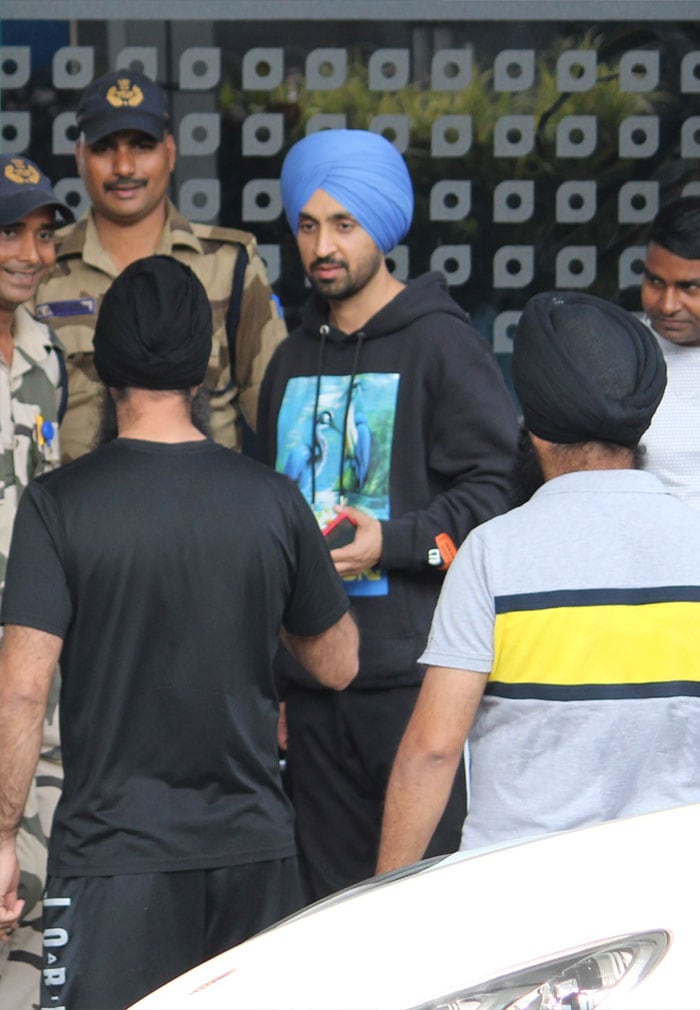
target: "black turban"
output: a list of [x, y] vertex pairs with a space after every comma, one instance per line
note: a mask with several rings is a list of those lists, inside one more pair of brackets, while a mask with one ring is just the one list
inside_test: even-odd
[[187, 389], [203, 382], [211, 350], [212, 326], [211, 309], [203, 286], [190, 268], [168, 256], [158, 255], [135, 261], [123, 271], [106, 292], [98, 316], [94, 337], [94, 361], [100, 379], [108, 386], [119, 388], [130, 387], [159, 390]]
[[514, 344], [513, 380], [523, 411], [525, 426], [534, 435], [553, 443], [568, 444], [597, 440], [630, 447], [635, 446], [649, 425], [666, 387], [666, 369], [662, 354], [652, 333], [639, 319], [620, 307], [591, 295], [568, 292], [549, 292], [536, 295], [527, 302], [519, 322]]

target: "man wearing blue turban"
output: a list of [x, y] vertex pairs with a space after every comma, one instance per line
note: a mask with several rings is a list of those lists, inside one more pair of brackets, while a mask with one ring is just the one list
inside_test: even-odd
[[[507, 481], [518, 435], [513, 407], [491, 350], [447, 292], [443, 276], [433, 272], [403, 284], [390, 270], [386, 257], [408, 232], [413, 214], [413, 190], [406, 164], [394, 146], [382, 136], [364, 130], [331, 130], [310, 134], [291, 148], [283, 165], [280, 182], [285, 211], [313, 290], [298, 327], [274, 354], [262, 386], [258, 420], [261, 457], [297, 483], [326, 534], [333, 561], [351, 599], [361, 635], [360, 670], [354, 688], [339, 695], [316, 687], [286, 652], [279, 656], [280, 687], [286, 700], [287, 723], [281, 734], [287, 753], [288, 783], [296, 810], [299, 845], [307, 867], [312, 899], [319, 898], [374, 873], [385, 788], [398, 744], [414, 706], [424, 672], [418, 663], [445, 570], [470, 529], [507, 508]], [[455, 776], [451, 797], [428, 851], [442, 854], [458, 847], [465, 806], [464, 769]]]
[[280, 182], [285, 211], [291, 228], [296, 232], [301, 212], [316, 190], [321, 189], [341, 204], [369, 235], [383, 253], [388, 253], [408, 232], [412, 220], [414, 203], [412, 185], [406, 164], [393, 145], [380, 135], [366, 131], [332, 130], [311, 134], [293, 147], [285, 160]]

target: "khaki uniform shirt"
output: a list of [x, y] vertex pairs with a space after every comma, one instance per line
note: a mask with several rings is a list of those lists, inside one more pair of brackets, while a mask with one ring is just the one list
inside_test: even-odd
[[60, 458], [57, 416], [61, 396], [59, 359], [56, 344], [48, 328], [35, 320], [21, 305], [15, 312], [13, 323], [14, 350], [10, 367], [0, 357], [0, 590], [4, 585], [4, 578], [14, 520], [21, 493], [32, 478], [56, 466]]
[[[205, 384], [212, 391], [210, 423], [214, 439], [225, 446], [241, 449], [240, 412], [251, 428], [255, 428], [259, 386], [272, 353], [287, 331], [272, 292], [252, 234], [234, 229], [190, 223], [168, 201], [166, 223], [155, 253], [171, 255], [194, 270], [207, 292], [213, 314], [213, 344]], [[61, 429], [64, 462], [78, 457], [94, 447], [99, 424], [99, 405], [102, 386], [95, 371], [93, 359], [93, 336], [101, 298], [119, 272], [101, 246], [91, 210], [78, 221], [57, 232], [57, 263], [39, 288], [36, 297], [36, 315], [51, 325], [65, 349], [69, 383], [68, 407]], [[231, 377], [225, 321], [230, 298], [235, 263], [240, 245], [247, 249], [248, 262], [236, 341], [235, 375]]]
[[[0, 591], [3, 587], [12, 530], [19, 499], [31, 479], [56, 467], [59, 461], [58, 407], [61, 401], [61, 372], [56, 341], [46, 326], [36, 321], [23, 306], [15, 310], [13, 322], [14, 349], [10, 366], [0, 358]], [[50, 824], [61, 787], [60, 742], [58, 715], [59, 676], [57, 672], [53, 679], [45, 720], [37, 777], [33, 780], [18, 835], [17, 848], [21, 867], [20, 896], [26, 900], [24, 915], [29, 918], [43, 891]], [[34, 1004], [38, 998], [38, 972], [31, 958], [38, 959], [41, 953], [41, 933], [40, 926], [25, 925], [14, 931], [12, 939], [0, 945], [0, 1007], [17, 1010]], [[29, 1003], [27, 993], [37, 993]]]

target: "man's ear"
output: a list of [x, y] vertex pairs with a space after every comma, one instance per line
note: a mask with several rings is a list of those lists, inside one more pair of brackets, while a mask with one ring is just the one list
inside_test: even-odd
[[169, 170], [171, 173], [174, 171], [177, 151], [174, 137], [172, 133], [167, 133], [164, 139], [164, 143], [168, 154]]
[[83, 179], [84, 165], [84, 140], [82, 136], [76, 141], [74, 151], [75, 160], [78, 173]]

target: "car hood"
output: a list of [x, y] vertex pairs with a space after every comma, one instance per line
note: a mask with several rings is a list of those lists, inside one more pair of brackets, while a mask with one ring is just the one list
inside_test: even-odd
[[695, 975], [699, 933], [696, 911], [700, 897], [696, 860], [700, 826], [700, 804], [548, 836], [509, 847], [458, 854], [415, 866], [409, 875], [387, 875], [321, 902], [185, 974], [134, 1005], [133, 1010], [355, 1010], [404, 1010], [567, 951], [632, 933], [664, 929], [671, 937], [670, 949], [655, 970], [621, 1001], [604, 1004], [622, 1010], [656, 1010], [660, 1007], [688, 1010], [698, 1007], [698, 987]]

